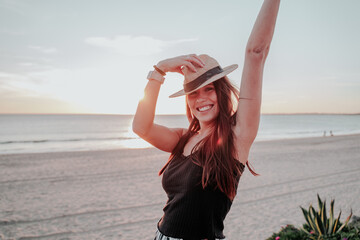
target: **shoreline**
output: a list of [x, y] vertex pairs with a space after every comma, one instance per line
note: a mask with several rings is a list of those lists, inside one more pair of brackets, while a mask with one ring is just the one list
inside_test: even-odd
[[[120, 116], [128, 116], [132, 117], [136, 114], [133, 113], [131, 114], [126, 114], [106, 113], [0, 113], [0, 117], [2, 115], [91, 115]], [[306, 112], [300, 113], [302, 112], [297, 112], [295, 113], [261, 113], [261, 115], [360, 115], [360, 111], [359, 113], [337, 113], [327, 112], [321, 113], [323, 112]], [[155, 115], [158, 116], [186, 116], [186, 114], [185, 113], [173, 114], [165, 114], [159, 113]]]
[[339, 137], [356, 136], [356, 135], [360, 136], [360, 133], [352, 133], [348, 134], [339, 134], [331, 136], [320, 136], [302, 137], [287, 138], [271, 139], [264, 139], [256, 140], [255, 138], [255, 142], [261, 142], [278, 141], [296, 140], [298, 139], [306, 139], [321, 138], [319, 139], [328, 138]]
[[[82, 150], [77, 150], [71, 149], [63, 151], [48, 151], [30, 152], [8, 153], [0, 153], [0, 157], [2, 156], [15, 155], [19, 155], [38, 154], [50, 154], [54, 153], [54, 154], [64, 153], [68, 153], [89, 152], [99, 152], [126, 151], [130, 150], [133, 151], [137, 151], [137, 150], [141, 151], [149, 149], [153, 149], [157, 150], [155, 147], [151, 146], [143, 148], [118, 148], [100, 149], [90, 150], [86, 149]], [[304, 140], [309, 139], [321, 139], [334, 138], [343, 137], [360, 136], [360, 133], [353, 133], [351, 134], [345, 134], [330, 136], [322, 136], [302, 137], [290, 138], [268, 139], [261, 139], [259, 140], [255, 139], [254, 144], [258, 143], [267, 142], [289, 141]]]

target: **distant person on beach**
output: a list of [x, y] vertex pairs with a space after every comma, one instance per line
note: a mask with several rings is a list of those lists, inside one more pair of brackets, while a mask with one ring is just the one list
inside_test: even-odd
[[[154, 65], [154, 71], [150, 71], [143, 98], [139, 103], [133, 122], [133, 131], [146, 141], [161, 150], [171, 153], [168, 161], [158, 174], [163, 175], [162, 182], [163, 187], [167, 194], [168, 200], [163, 210], [164, 214], [158, 223], [155, 240], [179, 240], [226, 239], [223, 233], [224, 225], [224, 220], [231, 206], [236, 194], [239, 180], [246, 166], [253, 174], [258, 175], [249, 167], [248, 158], [250, 148], [257, 134], [259, 125], [262, 88], [263, 69], [268, 54], [274, 31], [280, 0], [264, 0], [246, 47], [245, 61], [241, 81], [240, 92], [231, 84], [227, 76], [239, 66], [235, 64], [222, 68], [215, 59], [207, 55], [200, 55], [192, 54], [166, 59]], [[164, 83], [166, 72], [177, 72], [184, 76], [184, 88], [169, 97], [176, 97], [185, 95], [187, 117], [189, 121], [189, 129], [177, 128], [170, 128], [154, 123], [155, 109], [160, 87]]]

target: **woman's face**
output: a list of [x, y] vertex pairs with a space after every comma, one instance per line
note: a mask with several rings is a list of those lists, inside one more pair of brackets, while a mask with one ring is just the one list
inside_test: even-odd
[[187, 95], [187, 99], [188, 105], [192, 113], [200, 122], [204, 124], [208, 124], [212, 122], [219, 114], [219, 110], [216, 91], [213, 83], [211, 83]]

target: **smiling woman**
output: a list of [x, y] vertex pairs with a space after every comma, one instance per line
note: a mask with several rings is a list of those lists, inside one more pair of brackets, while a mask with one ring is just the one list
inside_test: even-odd
[[215, 90], [214, 84], [212, 83], [211, 83], [206, 86], [189, 94], [187, 98], [187, 106], [188, 106], [190, 110], [189, 111], [194, 115], [191, 117], [195, 117], [200, 121], [209, 124], [211, 124], [213, 120], [219, 113], [219, 109], [217, 101], [217, 96]]
[[[163, 174], [162, 183], [168, 197], [168, 201], [164, 209], [164, 214], [158, 224], [158, 229], [155, 240], [171, 239], [175, 240], [188, 239], [205, 239], [210, 240], [225, 239], [223, 232], [224, 226], [223, 222], [231, 206], [236, 194], [239, 181], [246, 165], [252, 174], [257, 175], [249, 166], [248, 159], [250, 148], [257, 134], [259, 126], [263, 71], [273, 34], [280, 2], [279, 0], [265, 0], [248, 41], [242, 78], [240, 92], [233, 87], [226, 76], [239, 66], [235, 64], [222, 68], [215, 59], [205, 54], [201, 55], [192, 54], [166, 59], [153, 66], [155, 71], [150, 71], [144, 97], [139, 103], [133, 122], [133, 131], [145, 140], [159, 149], [171, 153], [168, 161], [158, 174]], [[176, 72], [184, 75], [184, 82], [183, 89], [169, 96], [176, 97], [185, 95], [189, 125], [188, 129], [178, 128], [170, 128], [154, 123], [155, 109], [160, 88], [164, 81], [167, 72]]]

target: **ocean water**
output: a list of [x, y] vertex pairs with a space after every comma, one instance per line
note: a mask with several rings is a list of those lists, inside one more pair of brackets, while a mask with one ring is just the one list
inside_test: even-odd
[[[60, 115], [2, 114], [0, 117], [0, 154], [42, 152], [80, 151], [131, 148], [146, 148], [151, 146], [132, 132], [131, 127], [133, 116], [129, 115]], [[342, 135], [360, 133], [360, 115], [334, 115], [306, 114], [280, 115], [262, 115], [258, 135], [255, 141], [323, 136], [325, 131], [326, 136], [330, 136], [330, 130], [335, 135]], [[170, 127], [182, 127], [187, 128], [188, 122], [185, 115], [160, 115], [155, 118], [155, 122]]]

